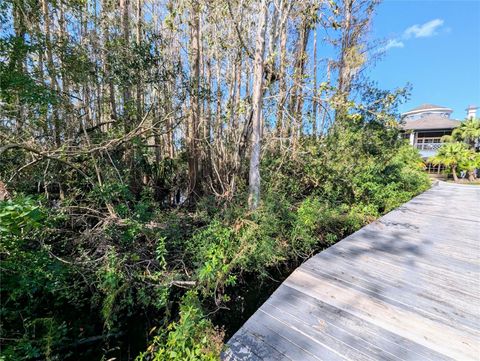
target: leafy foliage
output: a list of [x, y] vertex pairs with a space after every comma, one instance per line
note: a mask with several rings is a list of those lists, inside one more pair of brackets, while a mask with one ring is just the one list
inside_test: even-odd
[[480, 168], [479, 154], [480, 148], [480, 119], [471, 118], [462, 122], [459, 127], [454, 130], [451, 135], [442, 136], [442, 141], [445, 142], [436, 154], [428, 160], [435, 165], [442, 164], [453, 174], [454, 180], [457, 181], [457, 169], [467, 172], [469, 181], [475, 181], [474, 170]]
[[480, 119], [471, 118], [462, 122], [459, 127], [454, 130], [452, 134], [452, 137], [457, 140], [462, 141], [468, 144], [474, 148], [476, 144], [480, 139]]
[[[0, 19], [7, 24], [0, 34], [0, 186], [5, 183], [12, 197], [0, 202], [1, 318], [2, 360], [37, 359], [78, 359], [85, 349], [94, 350], [94, 358], [130, 358], [145, 348], [137, 360], [217, 360], [224, 340], [220, 314], [231, 311], [247, 279], [254, 283], [271, 282], [271, 274], [281, 269], [286, 275], [302, 260], [337, 241], [430, 186], [417, 152], [402, 143], [394, 112], [408, 90], [384, 91], [355, 79], [367, 61], [367, 44], [361, 43], [377, 2], [359, 1], [355, 11], [334, 2], [292, 2], [290, 13], [277, 14], [288, 37], [302, 29], [304, 41], [271, 48], [264, 74], [256, 75], [265, 81], [262, 90], [264, 122], [261, 164], [261, 202], [253, 212], [246, 207], [251, 122], [253, 114], [249, 49], [253, 45], [250, 32], [256, 28], [257, 3], [228, 2], [230, 15], [222, 2], [137, 2], [145, 6], [130, 17], [136, 2], [101, 1], [101, 7], [84, 0], [53, 1], [9, 0], [0, 3]], [[339, 90], [330, 81], [311, 87], [305, 69], [308, 55], [302, 48], [324, 11], [333, 31], [342, 30], [342, 17], [352, 11], [351, 30], [329, 39], [335, 44], [350, 44], [339, 51], [345, 56], [335, 66], [345, 82]], [[325, 98], [316, 120], [325, 119], [322, 129], [310, 130], [312, 98]], [[471, 169], [478, 159], [470, 156], [457, 161], [460, 167]], [[347, 94], [353, 86], [359, 96], [355, 103]], [[130, 340], [133, 331], [143, 340], [137, 346]], [[203, 25], [196, 28], [190, 16], [197, 14]], [[237, 25], [246, 30], [244, 39], [239, 39]], [[130, 325], [145, 319], [139, 331]], [[198, 43], [188, 40], [200, 31]]]
[[197, 295], [190, 290], [183, 298], [180, 308], [178, 321], [170, 323], [165, 330], [161, 331], [153, 340], [146, 352], [142, 353], [137, 357], [136, 361], [142, 361], [146, 360], [150, 361], [212, 361], [217, 360], [223, 345], [223, 336], [221, 331], [213, 327], [210, 321], [203, 315]]
[[48, 247], [39, 242], [39, 238], [46, 227], [46, 212], [40, 204], [31, 197], [18, 196], [15, 200], [8, 200], [0, 203], [0, 250], [2, 269], [2, 278], [0, 290], [2, 300], [0, 313], [2, 322], [1, 333], [2, 338], [13, 338], [17, 340], [14, 345], [8, 345], [1, 350], [7, 359], [39, 357], [44, 354], [47, 358], [52, 354], [54, 346], [63, 344], [67, 329], [65, 321], [57, 318], [53, 309], [45, 311], [44, 306], [49, 303], [53, 306], [73, 302], [78, 290], [68, 290], [69, 268], [50, 258]]

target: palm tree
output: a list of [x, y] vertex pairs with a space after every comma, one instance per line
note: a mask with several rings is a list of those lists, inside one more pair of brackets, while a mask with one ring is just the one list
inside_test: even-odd
[[453, 175], [454, 181], [457, 182], [458, 178], [456, 173], [457, 167], [459, 163], [465, 160], [468, 151], [467, 146], [463, 143], [446, 143], [438, 150], [437, 154], [429, 159], [429, 162], [436, 165], [443, 164], [447, 168], [451, 170]]
[[476, 152], [470, 149], [465, 154], [464, 158], [460, 161], [459, 166], [462, 169], [467, 171], [469, 181], [473, 181], [475, 180], [474, 171], [476, 168], [480, 168], [480, 153], [476, 153]]
[[455, 139], [460, 140], [470, 145], [474, 149], [477, 145], [480, 139], [480, 120], [477, 118], [472, 118], [462, 122], [461, 125], [452, 132], [452, 137]]

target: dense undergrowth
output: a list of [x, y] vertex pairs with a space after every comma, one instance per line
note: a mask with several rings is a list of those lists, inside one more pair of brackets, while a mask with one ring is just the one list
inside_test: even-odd
[[[276, 149], [266, 150], [262, 162], [263, 185], [261, 206], [255, 211], [247, 210], [244, 186], [228, 201], [205, 195], [195, 203], [172, 208], [155, 199], [155, 190], [145, 186], [137, 196], [126, 186], [113, 181], [105, 183], [102, 190], [87, 187], [81, 179], [67, 172], [59, 173], [69, 185], [68, 196], [61, 200], [51, 194], [47, 197], [32, 186], [42, 174], [33, 173], [12, 185], [11, 199], [0, 202], [0, 219], [2, 353], [2, 360], [35, 359], [78, 359], [85, 348], [101, 345], [104, 358], [115, 354], [120, 359], [136, 356], [138, 350], [125, 351], [128, 346], [119, 342], [129, 321], [141, 316], [148, 319], [143, 328], [142, 338], [150, 341], [137, 360], [215, 360], [221, 352], [225, 330], [218, 315], [235, 311], [234, 305], [242, 294], [240, 285], [248, 275], [251, 283], [268, 282], [273, 270], [280, 267], [286, 269], [335, 242], [428, 188], [429, 183], [416, 150], [403, 143], [395, 127], [368, 121], [360, 115], [337, 127], [325, 137], [316, 139], [306, 137], [293, 157]], [[107, 217], [102, 209], [104, 202], [113, 204], [119, 218]], [[2, 163], [4, 176], [14, 164], [13, 159]], [[165, 164], [158, 164], [157, 172], [161, 172]]]

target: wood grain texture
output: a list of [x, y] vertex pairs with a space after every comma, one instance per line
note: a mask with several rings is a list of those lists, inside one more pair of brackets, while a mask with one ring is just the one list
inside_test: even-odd
[[286, 280], [245, 324], [228, 342], [223, 358], [230, 361], [239, 360], [480, 360], [480, 187], [441, 183], [310, 259], [289, 276]]

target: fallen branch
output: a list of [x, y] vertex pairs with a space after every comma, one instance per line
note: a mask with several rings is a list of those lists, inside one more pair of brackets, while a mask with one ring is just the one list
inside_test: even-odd
[[194, 281], [179, 281], [181, 280], [176, 281], [174, 280], [169, 283], [170, 286], [175, 286], [183, 288], [192, 288], [196, 286], [198, 282]]
[[8, 150], [18, 148], [38, 155], [44, 158], [52, 160], [57, 161], [66, 165], [83, 175], [86, 179], [90, 181], [90, 177], [88, 175], [75, 165], [68, 161], [63, 159], [52, 156], [50, 154], [43, 152], [39, 150], [23, 144], [12, 143], [4, 146], [0, 147], [0, 155]]

